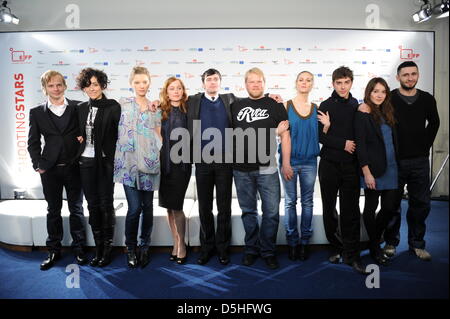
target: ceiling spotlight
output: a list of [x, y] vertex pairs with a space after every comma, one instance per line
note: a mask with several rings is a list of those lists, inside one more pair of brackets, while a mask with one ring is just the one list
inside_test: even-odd
[[422, 22], [426, 21], [431, 18], [432, 14], [432, 10], [431, 5], [428, 0], [423, 0], [424, 4], [422, 5], [420, 10], [413, 14], [413, 20], [418, 23], [422, 23]]
[[449, 15], [449, 0], [442, 0], [442, 2], [441, 3], [436, 5], [433, 9], [433, 12], [436, 16], [436, 18], [441, 18], [448, 17]]
[[7, 1], [3, 1], [0, 7], [0, 22], [7, 23], [19, 24], [19, 18], [13, 14], [12, 15], [11, 10], [7, 5]]

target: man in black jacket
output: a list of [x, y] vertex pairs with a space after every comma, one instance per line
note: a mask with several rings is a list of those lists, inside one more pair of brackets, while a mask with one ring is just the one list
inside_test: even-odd
[[422, 260], [431, 260], [431, 255], [426, 251], [424, 238], [426, 229], [425, 221], [430, 211], [430, 176], [429, 151], [432, 146], [438, 130], [440, 122], [437, 110], [436, 101], [432, 95], [415, 87], [418, 81], [419, 73], [417, 64], [412, 61], [405, 61], [398, 66], [396, 77], [400, 84], [399, 88], [392, 91], [392, 96], [391, 100], [395, 110], [395, 116], [397, 123], [398, 140], [399, 180], [397, 211], [389, 224], [384, 236], [386, 243], [384, 250], [387, 256], [394, 256], [396, 252], [396, 247], [399, 243], [400, 237], [399, 232], [401, 220], [401, 200], [406, 183], [408, 192], [408, 209], [407, 213], [408, 233], [408, 243], [410, 251]]
[[[28, 149], [35, 171], [40, 174], [44, 195], [48, 204], [47, 223], [48, 237], [46, 243], [49, 250], [48, 256], [40, 266], [41, 270], [46, 270], [52, 267], [60, 257], [61, 243], [63, 236], [63, 228], [61, 215], [63, 188], [66, 189], [68, 206], [70, 213], [70, 230], [73, 241], [72, 245], [75, 251], [76, 260], [78, 264], [85, 264], [87, 260], [84, 252], [85, 240], [85, 234], [81, 185], [78, 165], [76, 160], [80, 145], [77, 139], [79, 131], [76, 106], [79, 101], [72, 101], [65, 98], [64, 93], [67, 87], [63, 76], [58, 72], [49, 69], [41, 77], [42, 90], [49, 99], [45, 102], [30, 110], [30, 121], [29, 126]], [[44, 137], [45, 145], [41, 147], [41, 136]]]
[[[204, 158], [199, 159], [193, 158], [196, 165], [195, 173], [197, 182], [200, 224], [200, 234], [201, 252], [197, 262], [202, 265], [207, 263], [212, 255], [217, 252], [220, 263], [224, 265], [229, 264], [229, 247], [231, 239], [231, 212], [232, 190], [232, 167], [230, 163], [225, 163], [225, 148], [224, 139], [222, 139], [221, 147], [214, 147], [211, 153], [207, 155], [220, 160], [207, 163]], [[187, 103], [188, 109], [188, 128], [194, 144], [197, 140], [196, 136], [202, 136], [205, 130], [213, 128], [219, 130], [223, 138], [225, 134], [225, 129], [231, 127], [231, 105], [236, 99], [233, 93], [219, 95], [221, 79], [221, 73], [215, 69], [208, 69], [202, 75], [202, 82], [205, 92], [189, 96]], [[214, 187], [216, 191], [216, 201], [218, 213], [217, 218], [217, 229], [215, 230], [213, 210], [213, 197]], [[201, 153], [207, 144], [216, 143], [209, 140], [201, 140], [201, 145], [197, 145]], [[201, 125], [194, 125], [195, 120], [201, 121]]]
[[[319, 140], [323, 145], [320, 153], [319, 176], [323, 209], [323, 220], [327, 238], [333, 248], [333, 252], [328, 261], [338, 263], [342, 255], [344, 263], [351, 265], [358, 273], [367, 274], [361, 262], [359, 252], [360, 230], [360, 221], [359, 198], [360, 191], [358, 166], [355, 154], [354, 129], [354, 116], [358, 106], [358, 102], [350, 93], [353, 81], [353, 72], [348, 68], [343, 66], [333, 71], [332, 78], [334, 90], [330, 98], [321, 103], [319, 110], [321, 115], [328, 114], [331, 124], [325, 126], [319, 121]], [[340, 212], [338, 217], [336, 209], [337, 192], [339, 191]]]

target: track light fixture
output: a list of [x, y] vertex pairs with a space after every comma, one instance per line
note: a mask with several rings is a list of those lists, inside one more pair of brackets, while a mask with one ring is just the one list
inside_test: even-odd
[[449, 15], [449, 0], [442, 0], [442, 2], [435, 5], [433, 9], [433, 13], [436, 17], [437, 18], [441, 18], [448, 17]]
[[0, 22], [6, 23], [19, 24], [19, 18], [13, 14], [12, 14], [11, 10], [7, 5], [7, 1], [3, 1], [0, 7]]
[[413, 14], [413, 20], [418, 23], [421, 23], [430, 19], [432, 15], [432, 9], [431, 5], [428, 0], [423, 0], [424, 4], [421, 6], [420, 10]]

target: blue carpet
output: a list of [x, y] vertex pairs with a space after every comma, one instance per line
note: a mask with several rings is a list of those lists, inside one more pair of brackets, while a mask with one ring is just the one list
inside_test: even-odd
[[[403, 217], [401, 232], [401, 243], [390, 266], [380, 267], [380, 288], [367, 289], [366, 284], [366, 277], [358, 274], [346, 265], [334, 265], [327, 262], [328, 252], [325, 248], [314, 251], [306, 262], [290, 262], [285, 252], [279, 254], [280, 269], [268, 270], [260, 258], [252, 268], [240, 265], [242, 253], [232, 253], [230, 265], [222, 266], [215, 257], [205, 266], [196, 265], [197, 253], [190, 253], [187, 265], [178, 265], [169, 261], [167, 253], [153, 253], [151, 261], [147, 268], [130, 270], [126, 267], [126, 258], [124, 254], [117, 254], [111, 265], [103, 269], [80, 266], [80, 288], [66, 288], [66, 281], [71, 273], [66, 271], [66, 265], [74, 263], [73, 256], [67, 252], [54, 268], [44, 272], [39, 270], [39, 265], [46, 255], [44, 251], [18, 252], [0, 248], [0, 298], [70, 298], [75, 299], [94, 298], [98, 299], [115, 298], [160, 298], [164, 299], [209, 298], [232, 299], [238, 298], [263, 299], [275, 299], [279, 298], [292, 299], [303, 298], [314, 299], [355, 298], [361, 299], [400, 298], [448, 298], [449, 279], [448, 274], [448, 256], [449, 248], [448, 225], [449, 202], [434, 202], [427, 222], [427, 248], [433, 256], [432, 262], [424, 262], [409, 253], [406, 241], [407, 227]], [[366, 250], [362, 254], [364, 264], [373, 263]], [[406, 208], [406, 203], [401, 204]]]

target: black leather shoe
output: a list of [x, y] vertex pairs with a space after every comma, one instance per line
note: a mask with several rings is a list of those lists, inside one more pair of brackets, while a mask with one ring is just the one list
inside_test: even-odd
[[171, 254], [169, 258], [170, 261], [176, 261], [177, 257], [177, 255], [173, 255]]
[[253, 254], [245, 254], [242, 261], [242, 264], [246, 266], [250, 266], [253, 265], [256, 260], [258, 256]]
[[309, 256], [309, 252], [308, 245], [300, 245], [298, 251], [298, 259], [302, 261], [303, 261], [307, 260]]
[[141, 249], [140, 254], [140, 258], [139, 262], [141, 266], [141, 268], [145, 268], [148, 264], [150, 261], [150, 252], [148, 248], [144, 249]]
[[384, 266], [388, 265], [390, 260], [388, 256], [383, 253], [382, 250], [377, 250], [379, 251], [372, 251], [371, 250], [370, 255], [372, 258], [376, 263], [377, 264]]
[[288, 258], [293, 261], [297, 260], [298, 258], [298, 253], [297, 255], [298, 250], [298, 246], [288, 246]]
[[225, 253], [221, 254], [220, 254], [218, 258], [220, 263], [220, 264], [225, 265], [227, 265], [230, 261], [229, 255]]
[[339, 253], [334, 253], [334, 254], [330, 256], [328, 260], [329, 260], [330, 263], [336, 264], [340, 263], [341, 258], [341, 254]]
[[112, 255], [111, 257], [113, 247], [110, 245], [105, 245], [103, 249], [103, 254], [101, 259], [99, 260], [98, 265], [100, 267], [104, 267], [110, 264], [112, 260]]
[[202, 252], [200, 256], [197, 260], [197, 262], [198, 264], [203, 265], [207, 263], [210, 259], [212, 255], [210, 252]]
[[129, 268], [136, 268], [138, 265], [138, 259], [136, 254], [136, 250], [134, 249], [128, 249], [127, 254], [127, 264]]
[[268, 268], [273, 269], [275, 269], [279, 268], [279, 265], [277, 260], [275, 256], [269, 256], [264, 258], [266, 264]]
[[359, 261], [358, 259], [351, 262], [347, 263], [349, 265], [357, 272], [363, 275], [367, 275], [370, 273], [366, 272], [365, 268], [362, 264], [360, 260]]
[[40, 268], [42, 270], [47, 270], [51, 268], [55, 263], [55, 262], [61, 258], [61, 256], [59, 252], [49, 252], [47, 258], [41, 263]]
[[96, 246], [95, 249], [95, 254], [94, 258], [90, 261], [89, 265], [93, 267], [99, 266], [98, 265], [98, 264], [102, 257], [103, 253], [103, 245], [99, 246]]
[[85, 265], [88, 261], [87, 257], [83, 250], [80, 250], [75, 253], [75, 258], [78, 265]]

